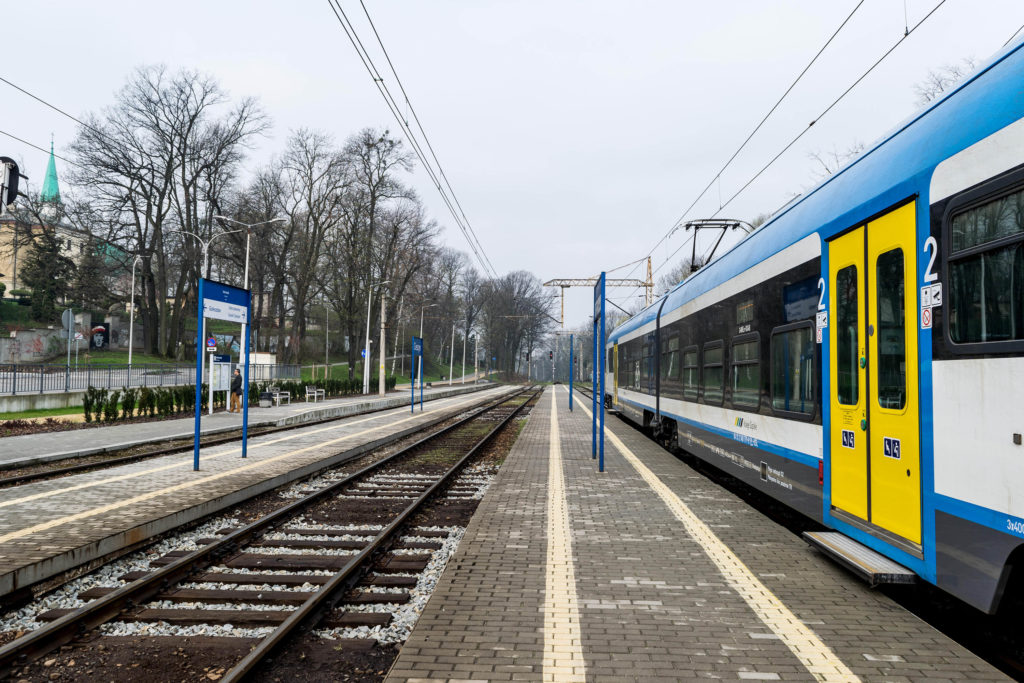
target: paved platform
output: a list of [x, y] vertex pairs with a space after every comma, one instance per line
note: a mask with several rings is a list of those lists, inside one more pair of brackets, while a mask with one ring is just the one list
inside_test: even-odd
[[600, 474], [591, 455], [589, 401], [568, 413], [566, 387], [547, 389], [471, 523], [465, 537], [389, 675], [388, 681], [476, 680], [591, 681], [770, 680], [879, 681], [1006, 680], [1006, 676], [810, 549], [804, 542], [701, 475], [620, 420], [607, 418], [606, 471]]
[[493, 386], [478, 392], [435, 399], [411, 415], [408, 404], [401, 407], [251, 439], [245, 461], [237, 442], [201, 449], [200, 471], [193, 471], [193, 452], [169, 455], [117, 467], [0, 490], [0, 597], [116, 551], [131, 547], [151, 536], [234, 505], [244, 499], [301, 478], [327, 466], [344, 461], [381, 444], [460, 413], [481, 402], [515, 391], [516, 387]]
[[[78, 430], [7, 437], [0, 439], [0, 470], [119, 450], [128, 447], [194, 437], [194, 417], [177, 419], [93, 427]], [[409, 406], [410, 397], [407, 386], [405, 392], [395, 391], [385, 395], [353, 396], [315, 402], [298, 401], [272, 408], [250, 408], [248, 427], [283, 426], [321, 420], [327, 418], [360, 414], [384, 408]], [[205, 436], [241, 429], [241, 414], [223, 411], [201, 417], [201, 432]], [[427, 387], [423, 393], [424, 402], [475, 391], [492, 385], [487, 384], [473, 385]]]

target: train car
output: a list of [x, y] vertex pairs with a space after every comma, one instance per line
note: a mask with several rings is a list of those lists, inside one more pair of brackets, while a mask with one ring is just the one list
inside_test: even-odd
[[606, 402], [657, 438], [716, 465], [836, 531], [899, 564], [981, 610], [994, 613], [1009, 583], [1023, 584], [1024, 538], [1024, 52], [1017, 40], [953, 90], [904, 123], [720, 257], [611, 332], [607, 337]]

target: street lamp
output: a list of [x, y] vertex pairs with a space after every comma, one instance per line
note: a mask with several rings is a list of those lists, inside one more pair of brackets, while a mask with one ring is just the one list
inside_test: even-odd
[[[228, 231], [214, 235], [205, 240], [199, 235], [193, 232], [175, 229], [176, 230], [168, 230], [167, 233], [177, 233], [190, 235], [196, 239], [202, 246], [202, 259], [203, 263], [200, 278], [204, 278], [208, 268], [209, 247], [214, 239], [223, 235], [241, 232], [241, 230], [236, 230]], [[203, 353], [203, 343], [206, 338], [206, 316], [200, 321], [202, 326], [201, 335], [197, 342], [196, 351], [198, 364], [198, 356]], [[214, 410], [213, 401], [213, 382], [212, 380], [213, 360], [211, 357], [210, 372], [208, 414], [212, 415]], [[197, 385], [199, 380], [197, 376]]]
[[142, 259], [142, 255], [137, 255], [133, 261], [131, 283], [131, 301], [129, 331], [129, 350], [128, 355], [129, 377], [129, 386], [131, 386], [131, 372], [132, 364], [134, 320], [134, 306], [135, 284], [135, 270], [136, 266]]
[[[288, 221], [283, 217], [278, 217], [265, 221], [254, 223], [246, 223], [220, 215], [214, 215], [212, 218], [238, 225], [245, 229], [246, 233], [246, 243], [244, 263], [243, 289], [248, 290], [249, 258], [251, 234], [253, 228], [259, 226]], [[240, 356], [244, 351], [244, 345], [247, 333], [247, 322], [242, 322], [241, 331]], [[248, 386], [246, 386], [244, 395], [248, 398]]]
[[369, 371], [370, 353], [369, 344], [371, 301], [372, 292], [376, 288], [390, 283], [392, 281], [388, 280], [372, 284], [368, 289], [367, 319], [366, 326], [363, 369], [363, 395], [368, 394], [369, 390]]
[[[421, 317], [419, 331], [419, 338], [423, 340], [423, 328], [424, 312], [426, 308], [439, 306], [438, 302], [437, 303], [428, 304], [421, 307]], [[422, 371], [423, 367], [422, 353], [420, 353], [419, 366], [417, 375], [420, 382], [420, 388], [422, 391], [423, 383]]]

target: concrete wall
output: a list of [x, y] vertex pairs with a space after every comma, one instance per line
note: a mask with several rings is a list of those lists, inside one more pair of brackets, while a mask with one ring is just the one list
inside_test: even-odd
[[4, 419], [2, 414], [29, 410], [59, 408], [80, 406], [83, 404], [84, 390], [67, 392], [35, 394], [20, 394], [13, 396], [0, 396], [0, 419]]
[[0, 337], [0, 364], [17, 363], [43, 363], [48, 359], [54, 357], [65, 349], [62, 338], [63, 329], [30, 329], [11, 332], [9, 337]]

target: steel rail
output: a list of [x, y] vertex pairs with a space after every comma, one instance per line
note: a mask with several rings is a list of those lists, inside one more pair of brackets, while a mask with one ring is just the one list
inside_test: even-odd
[[87, 604], [75, 611], [0, 647], [0, 673], [9, 673], [11, 668], [43, 656], [72, 640], [76, 636], [99, 626], [115, 617], [128, 607], [138, 605], [197, 571], [232, 553], [258, 535], [274, 528], [320, 500], [343, 489], [354, 481], [407, 454], [412, 450], [444, 435], [528, 390], [524, 388], [509, 396], [505, 396], [474, 410], [464, 418], [435, 432], [392, 454], [359, 470], [341, 480], [274, 511], [210, 544], [180, 558], [160, 569]]
[[[339, 600], [342, 591], [351, 588], [360, 578], [359, 569], [390, 541], [407, 521], [416, 512], [454, 477], [477, 452], [523, 410], [531, 399], [527, 399], [471, 447], [469, 451], [422, 494], [408, 506], [323, 586], [285, 619], [274, 631], [269, 634], [221, 679], [222, 683], [233, 683], [243, 680], [259, 663], [265, 659], [299, 627], [311, 628], [324, 612], [334, 608]], [[528, 390], [524, 389], [505, 400], [518, 396]]]
[[[181, 452], [192, 451], [194, 444], [189, 443], [178, 446], [170, 446], [132, 455], [115, 457], [105, 460], [62, 467], [10, 477], [0, 477], [0, 487], [18, 485], [96, 469], [100, 469]], [[348, 414], [323, 418], [294, 424], [261, 427], [249, 433], [250, 438], [324, 424], [353, 417], [372, 414], [397, 408], [393, 406], [375, 408]], [[233, 432], [227, 436], [216, 436], [206, 440], [201, 440], [201, 447], [205, 448], [240, 441], [240, 426], [237, 434]], [[115, 453], [141, 447], [146, 444], [108, 450], [107, 453]], [[100, 455], [100, 452], [66, 459], [72, 460]], [[23, 467], [43, 466], [48, 463], [37, 463]]]

